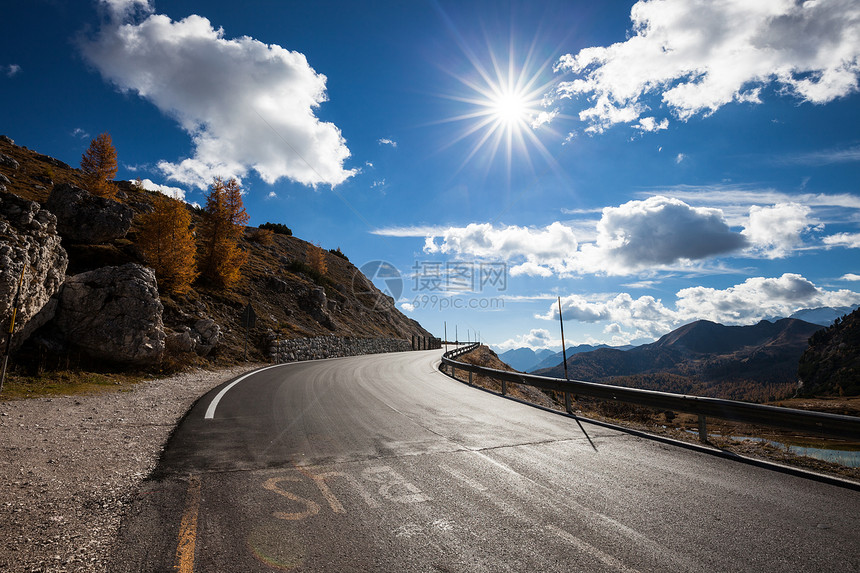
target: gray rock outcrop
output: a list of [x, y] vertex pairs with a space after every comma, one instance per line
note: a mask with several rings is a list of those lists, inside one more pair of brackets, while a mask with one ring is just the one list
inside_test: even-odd
[[163, 306], [159, 299], [155, 275], [152, 269], [132, 263], [116, 267], [104, 267], [67, 278], [66, 282], [59, 296], [59, 302], [54, 323], [67, 340], [91, 357], [112, 362], [141, 365], [148, 365], [160, 359], [165, 347], [165, 335], [162, 318]]
[[0, 166], [10, 168], [14, 170], [18, 170], [20, 166], [18, 162], [14, 159], [4, 154], [0, 153]]
[[319, 323], [330, 330], [335, 330], [336, 325], [328, 310], [328, 302], [324, 287], [311, 287], [303, 299], [302, 304], [303, 308]]
[[211, 319], [205, 318], [197, 321], [190, 332], [195, 342], [195, 352], [202, 356], [206, 356], [216, 347], [220, 340], [221, 336], [221, 331], [219, 326]]
[[60, 235], [70, 243], [97, 244], [125, 237], [132, 223], [134, 212], [131, 208], [115, 201], [92, 195], [87, 191], [69, 184], [64, 183], [54, 187], [45, 206], [57, 217], [57, 228]]
[[186, 326], [181, 327], [179, 331], [169, 334], [166, 341], [166, 348], [171, 351], [177, 353], [189, 353], [194, 352], [201, 356], [206, 356], [216, 347], [220, 340], [221, 334], [220, 327], [211, 319], [205, 318], [197, 321], [192, 327]]
[[8, 324], [22, 269], [24, 270], [12, 348], [17, 348], [37, 328], [52, 318], [57, 302], [51, 298], [61, 289], [69, 259], [56, 230], [56, 218], [49, 212], [41, 208], [38, 203], [26, 200], [9, 193], [0, 193], [0, 314], [3, 318], [0, 336], [0, 344], [5, 348]]

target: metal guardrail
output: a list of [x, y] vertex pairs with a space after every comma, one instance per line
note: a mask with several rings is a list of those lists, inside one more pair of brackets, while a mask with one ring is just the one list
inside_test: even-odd
[[597, 383], [547, 377], [487, 368], [453, 360], [457, 357], [478, 347], [476, 343], [465, 347], [461, 346], [444, 354], [442, 360], [443, 365], [450, 366], [452, 378], [457, 368], [471, 373], [468, 382], [472, 382], [472, 373], [480, 374], [502, 381], [502, 395], [507, 395], [507, 383], [515, 383], [564, 393], [567, 412], [571, 413], [571, 395], [579, 395], [672, 411], [699, 415], [699, 437], [702, 442], [707, 442], [707, 417], [814, 433], [860, 441], [860, 417], [801, 410], [715, 398], [685, 395], [615, 386]]

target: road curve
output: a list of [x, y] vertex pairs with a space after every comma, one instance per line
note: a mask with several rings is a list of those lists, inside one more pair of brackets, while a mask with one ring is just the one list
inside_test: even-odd
[[746, 465], [584, 423], [595, 450], [575, 421], [463, 385], [437, 372], [441, 351], [424, 351], [289, 364], [265, 369], [204, 395], [177, 428], [154, 475], [145, 484], [124, 521], [111, 570], [135, 572], [174, 571], [224, 572], [291, 571], [493, 572], [506, 571], [860, 571], [860, 496], [858, 492]]

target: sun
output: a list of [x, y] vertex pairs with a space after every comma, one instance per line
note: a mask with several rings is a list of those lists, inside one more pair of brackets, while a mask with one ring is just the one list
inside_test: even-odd
[[494, 117], [495, 121], [506, 127], [517, 126], [527, 123], [530, 118], [535, 114], [525, 94], [507, 90], [492, 96], [487, 103], [487, 107]]
[[466, 105], [463, 113], [443, 120], [462, 123], [463, 129], [447, 143], [446, 147], [467, 139], [473, 142], [471, 149], [464, 159], [461, 168], [479, 155], [491, 165], [499, 155], [503, 156], [509, 169], [514, 162], [521, 159], [531, 165], [531, 151], [535, 150], [550, 161], [554, 161], [536, 133], [545, 127], [554, 116], [546, 107], [546, 94], [550, 92], [556, 83], [549, 61], [537, 63], [532, 50], [519, 60], [511, 47], [507, 51], [506, 58], [500, 58], [488, 47], [485, 59], [479, 59], [473, 50], [463, 49], [471, 65], [467, 73], [453, 74], [459, 85], [461, 94], [443, 96]]

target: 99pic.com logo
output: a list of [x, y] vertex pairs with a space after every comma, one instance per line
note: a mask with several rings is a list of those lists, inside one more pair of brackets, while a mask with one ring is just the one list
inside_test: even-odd
[[387, 261], [375, 260], [363, 264], [353, 276], [352, 291], [358, 301], [369, 310], [390, 309], [400, 298], [403, 292], [403, 279], [397, 268]]

